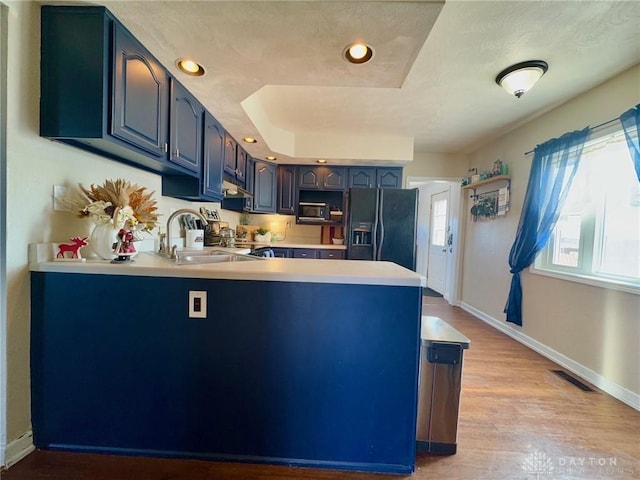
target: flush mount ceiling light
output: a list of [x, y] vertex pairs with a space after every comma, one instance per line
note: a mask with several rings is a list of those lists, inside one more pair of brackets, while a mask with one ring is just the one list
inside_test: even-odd
[[184, 73], [188, 75], [195, 76], [203, 76], [205, 73], [205, 69], [201, 65], [194, 61], [190, 59], [186, 58], [182, 58], [177, 60], [176, 61], [176, 67]]
[[533, 60], [516, 64], [509, 67], [499, 73], [495, 80], [497, 84], [504, 88], [508, 92], [519, 98], [527, 91], [532, 88], [535, 83], [541, 78], [548, 69], [548, 64], [540, 60]]
[[273, 161], [274, 161], [278, 158], [274, 156], [268, 156], [267, 155], [266, 160]]
[[322, 164], [326, 164], [327, 162], [327, 160], [325, 159], [320, 159], [316, 160], [317, 163]]
[[362, 64], [368, 62], [373, 56], [373, 49], [368, 45], [362, 42], [357, 42], [349, 45], [344, 49], [343, 54], [344, 58], [351, 63], [358, 64]]
[[255, 138], [251, 137], [244, 137], [243, 140], [244, 142], [249, 143], [257, 143], [257, 140]]

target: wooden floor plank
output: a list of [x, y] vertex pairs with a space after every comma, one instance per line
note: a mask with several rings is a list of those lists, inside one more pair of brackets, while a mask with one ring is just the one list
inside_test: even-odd
[[[441, 297], [423, 297], [424, 314], [442, 318], [471, 339], [471, 348], [464, 353], [463, 385], [458, 434], [458, 453], [450, 456], [418, 454], [413, 479], [500, 480], [619, 480], [640, 479], [640, 413], [600, 391], [585, 392], [550, 371], [560, 367], [460, 309], [449, 306]], [[292, 480], [340, 480], [397, 479], [397, 476], [300, 468], [187, 460], [157, 459], [36, 451], [1, 475], [2, 480]]]

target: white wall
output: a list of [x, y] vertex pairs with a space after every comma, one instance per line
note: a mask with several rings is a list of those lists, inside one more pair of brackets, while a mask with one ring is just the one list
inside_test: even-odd
[[[34, 2], [7, 1], [9, 12], [8, 116], [7, 121], [7, 256], [6, 260], [8, 297], [6, 338], [8, 348], [7, 369], [7, 438], [10, 442], [30, 430], [29, 339], [30, 310], [29, 275], [27, 261], [27, 247], [29, 243], [63, 241], [74, 235], [88, 235], [92, 226], [88, 221], [77, 219], [70, 213], [52, 211], [52, 188], [54, 184], [69, 185], [101, 183], [106, 179], [124, 178], [156, 192], [162, 224], [166, 221], [170, 208], [192, 207], [194, 204], [161, 196], [161, 177], [68, 146], [39, 137], [39, 116], [40, 6]], [[220, 211], [222, 219], [235, 226], [239, 216], [232, 212]], [[209, 208], [219, 208], [219, 204], [209, 204]]]
[[[517, 227], [527, 184], [532, 157], [523, 154], [546, 140], [589, 125], [593, 126], [617, 117], [622, 113], [640, 102], [640, 66], [636, 66], [471, 154], [469, 163], [480, 170], [489, 169], [498, 157], [508, 164], [512, 175], [511, 196], [511, 209], [505, 217], [472, 223], [468, 217], [469, 203], [465, 209], [467, 213], [462, 286], [462, 301], [476, 311], [499, 323], [502, 327], [524, 335], [594, 373], [604, 384], [609, 383], [623, 393], [640, 394], [640, 296], [532, 274], [527, 270], [522, 273], [524, 302], [523, 309], [523, 325], [521, 329], [505, 322], [503, 311], [507, 296], [511, 277], [507, 260]], [[499, 361], [499, 352], [496, 352], [495, 361]]]
[[419, 152], [415, 152], [413, 161], [404, 166], [403, 175], [405, 182], [408, 177], [454, 178], [461, 178], [467, 176], [467, 172], [469, 159], [467, 155], [463, 154], [437, 153]]

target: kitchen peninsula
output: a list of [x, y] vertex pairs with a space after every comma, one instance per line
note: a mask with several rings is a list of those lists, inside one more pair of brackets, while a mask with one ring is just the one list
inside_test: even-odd
[[[420, 329], [422, 276], [389, 262], [275, 258], [212, 264], [178, 265], [150, 253], [141, 253], [129, 265], [114, 265], [107, 262], [35, 262], [31, 264], [32, 298], [32, 414], [35, 446], [45, 449], [270, 463], [405, 474], [414, 469], [418, 356]], [[204, 318], [189, 318], [189, 292], [204, 292], [206, 299], [200, 306]]]

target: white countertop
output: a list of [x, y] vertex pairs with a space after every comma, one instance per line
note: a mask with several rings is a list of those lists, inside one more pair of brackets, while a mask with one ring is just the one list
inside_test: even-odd
[[[30, 270], [36, 272], [70, 273], [170, 277], [268, 281], [352, 284], [424, 287], [425, 278], [414, 272], [391, 262], [278, 258], [268, 258], [251, 261], [242, 261], [218, 263], [180, 265], [150, 252], [140, 252], [130, 264], [112, 264], [108, 261], [88, 259], [84, 262], [56, 261], [39, 261], [41, 257], [31, 255]], [[239, 249], [228, 249], [237, 253]]]
[[422, 316], [421, 323], [421, 339], [423, 343], [437, 342], [452, 343], [460, 344], [463, 349], [468, 349], [471, 341], [467, 337], [438, 317], [432, 316]]

